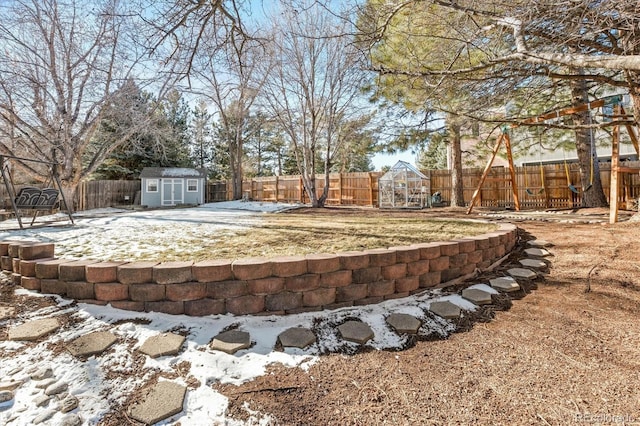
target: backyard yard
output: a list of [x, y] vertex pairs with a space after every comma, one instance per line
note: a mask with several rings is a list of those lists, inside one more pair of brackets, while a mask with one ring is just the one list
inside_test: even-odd
[[[185, 383], [189, 389], [183, 411], [162, 424], [364, 425], [385, 424], [416, 425], [483, 424], [637, 424], [640, 420], [638, 389], [640, 385], [637, 315], [640, 307], [640, 263], [637, 258], [640, 231], [633, 220], [611, 225], [596, 222], [607, 217], [605, 211], [567, 212], [516, 217], [522, 240], [537, 238], [550, 241], [551, 269], [518, 299], [475, 314], [469, 311], [458, 324], [424, 317], [429, 334], [418, 340], [397, 336], [383, 321], [390, 312], [421, 313], [434, 300], [456, 297], [456, 287], [363, 307], [276, 317], [236, 317], [229, 315], [201, 318], [121, 311], [101, 306], [74, 303], [13, 288], [6, 279], [0, 286], [0, 304], [16, 306], [16, 317], [0, 323], [0, 376], [27, 374], [29, 365], [50, 366], [80, 400], [78, 411], [86, 423], [108, 426], [137, 423], [126, 416], [126, 408], [137, 400], [143, 387], [160, 378]], [[246, 236], [243, 245], [259, 242], [246, 256], [291, 254], [258, 247], [277, 242], [304, 252], [322, 247], [330, 251], [343, 240], [352, 250], [372, 244], [403, 245], [425, 238], [447, 239], [487, 231], [487, 224], [462, 225], [453, 219], [470, 218], [457, 208], [399, 212], [364, 209], [295, 210], [276, 215], [262, 215], [252, 211], [222, 210], [215, 212], [202, 208], [166, 217], [172, 210], [114, 214], [107, 212], [77, 219], [78, 226], [41, 227], [26, 231], [2, 231], [1, 238], [50, 239], [67, 255], [74, 257], [184, 259], [198, 239], [215, 239], [219, 233]], [[26, 319], [53, 315], [65, 320], [62, 330], [39, 342], [18, 343], [5, 340], [6, 326]], [[64, 345], [80, 335], [109, 328], [120, 339], [107, 353], [82, 361], [65, 352]], [[145, 338], [168, 330], [188, 338], [179, 355], [149, 359], [137, 352]], [[10, 406], [0, 404], [0, 421], [14, 425], [30, 424], [41, 408], [34, 406], [28, 381]], [[331, 330], [334, 325], [354, 316], [372, 327], [376, 337], [363, 347], [338, 341]], [[210, 350], [208, 344], [218, 331], [238, 327], [251, 333], [252, 347], [232, 355]], [[319, 341], [306, 350], [294, 349], [274, 350], [273, 343], [280, 332], [294, 325], [314, 328]], [[165, 253], [160, 248], [176, 242], [189, 226], [196, 227], [182, 249]], [[467, 284], [485, 283], [491, 276], [501, 275], [509, 263], [518, 261], [513, 257], [495, 271]], [[141, 246], [145, 234], [156, 240], [149, 246]], [[493, 212], [480, 211], [471, 218], [482, 219]], [[271, 240], [280, 232], [293, 232], [284, 238]], [[206, 223], [214, 230], [205, 234], [202, 223]], [[307, 234], [320, 236], [306, 242]]]

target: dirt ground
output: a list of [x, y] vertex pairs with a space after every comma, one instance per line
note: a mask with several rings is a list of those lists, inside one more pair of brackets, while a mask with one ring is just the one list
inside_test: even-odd
[[[417, 342], [415, 346], [400, 352], [368, 351], [351, 356], [336, 354], [326, 355], [308, 371], [273, 367], [270, 373], [244, 385], [218, 387], [230, 400], [230, 415], [245, 420], [249, 411], [261, 413], [270, 425], [449, 425], [454, 424], [505, 425], [640, 424], [640, 328], [637, 321], [640, 308], [640, 225], [632, 221], [616, 224], [551, 222], [516, 220], [524, 239], [543, 239], [552, 243], [552, 266], [548, 274], [527, 297], [514, 301], [510, 310], [496, 312], [493, 321], [476, 323], [470, 331], [455, 334], [446, 340]], [[424, 215], [464, 216], [460, 210], [449, 209], [436, 212], [415, 212]], [[589, 216], [606, 218], [606, 211], [590, 211]]]

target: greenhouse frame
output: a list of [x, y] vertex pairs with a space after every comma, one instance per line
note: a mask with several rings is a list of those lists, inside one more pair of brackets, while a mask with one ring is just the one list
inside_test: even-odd
[[414, 166], [404, 161], [398, 161], [389, 171], [379, 178], [379, 208], [420, 209], [426, 207], [430, 207], [430, 180]]

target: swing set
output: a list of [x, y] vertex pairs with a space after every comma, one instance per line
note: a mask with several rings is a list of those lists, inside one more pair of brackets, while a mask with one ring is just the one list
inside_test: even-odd
[[[23, 220], [23, 212], [31, 213], [31, 221], [30, 226], [33, 226], [39, 213], [47, 211], [50, 212], [54, 210], [61, 200], [65, 207], [71, 224], [74, 224], [72, 213], [63, 191], [59, 178], [57, 169], [58, 163], [19, 157], [10, 155], [0, 155], [0, 172], [14, 213], [21, 229], [24, 229]], [[32, 186], [23, 187], [17, 192], [13, 180], [10, 165], [11, 160], [23, 162], [31, 162], [46, 165], [49, 170], [49, 176], [42, 189]]]
[[[622, 105], [622, 95], [614, 95], [579, 105], [554, 111], [526, 119], [520, 123], [501, 126], [501, 132], [493, 149], [491, 157], [482, 174], [477, 187], [473, 195], [466, 213], [470, 214], [479, 200], [482, 188], [490, 172], [493, 162], [503, 143], [505, 146], [509, 168], [509, 177], [503, 180], [511, 183], [511, 189], [515, 211], [520, 211], [520, 204], [511, 147], [511, 142], [508, 130], [523, 124], [534, 124], [552, 120], [557, 120], [561, 117], [607, 106], [613, 106], [613, 115], [610, 119], [626, 117], [626, 113]], [[614, 127], [613, 131], [612, 144], [610, 207], [610, 223], [616, 223], [618, 215], [618, 195], [619, 191], [618, 178], [619, 173], [640, 173], [640, 168], [621, 167], [619, 163], [619, 132], [620, 122], [609, 120]], [[542, 185], [537, 194], [528, 186], [527, 175], [525, 170], [525, 194], [532, 196], [539, 195], [545, 191], [545, 179], [543, 166], [540, 160], [541, 179]], [[594, 180], [594, 161], [595, 152], [594, 141], [591, 139], [591, 152], [590, 183], [584, 188], [583, 192], [592, 188]], [[630, 124], [624, 124], [636, 152], [640, 157], [640, 151], [637, 137], [634, 130]], [[564, 163], [567, 185], [570, 191], [576, 194], [580, 193], [577, 187], [572, 183], [568, 164], [565, 157]]]

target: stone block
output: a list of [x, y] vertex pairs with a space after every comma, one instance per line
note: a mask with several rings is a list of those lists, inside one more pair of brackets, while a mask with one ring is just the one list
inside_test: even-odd
[[207, 288], [206, 297], [214, 299], [222, 299], [233, 298], [248, 295], [248, 285], [247, 281], [240, 281], [232, 280], [228, 281], [206, 283]]
[[192, 281], [192, 268], [193, 262], [187, 261], [177, 261], [173, 262], [166, 262], [155, 265], [152, 269], [153, 282], [160, 284], [175, 284], [184, 283]]
[[488, 237], [490, 244], [491, 247], [495, 247], [499, 245], [500, 245], [500, 235], [495, 233], [490, 233], [492, 234], [488, 234]]
[[0, 259], [0, 267], [1, 267], [3, 271], [12, 271], [13, 269], [12, 262], [12, 258], [8, 256], [1, 256]]
[[191, 316], [203, 316], [223, 314], [225, 313], [225, 301], [207, 298], [203, 298], [205, 299], [193, 300], [184, 302], [184, 314]]
[[118, 281], [124, 284], [140, 284], [151, 283], [153, 279], [153, 267], [158, 264], [157, 262], [143, 261], [133, 262], [120, 265], [117, 268], [117, 277]]
[[158, 284], [136, 284], [129, 286], [129, 298], [133, 301], [145, 302], [156, 301], [160, 301], [165, 299], [165, 286]]
[[454, 241], [451, 241], [447, 242], [443, 242], [439, 243], [440, 245], [440, 251], [442, 256], [452, 256], [456, 255], [460, 253], [459, 248], [459, 243]]
[[36, 264], [45, 261], [54, 260], [54, 258], [44, 258], [46, 259], [23, 260], [20, 261], [20, 271], [21, 275], [28, 277], [36, 277]]
[[379, 267], [392, 265], [396, 263], [396, 252], [392, 250], [386, 249], [372, 249], [364, 252], [369, 255], [370, 261], [369, 265], [372, 267]]
[[285, 279], [280, 277], [270, 277], [256, 280], [252, 280], [247, 282], [248, 292], [250, 294], [262, 295], [275, 294], [283, 290], [285, 286]]
[[349, 307], [351, 307], [354, 305], [353, 301], [346, 301], [342, 302], [339, 302], [327, 305], [324, 305], [322, 308], [325, 310], [334, 310], [341, 309]]
[[459, 253], [461, 254], [454, 255], [449, 257], [449, 267], [452, 268], [461, 268], [465, 266], [468, 262], [468, 255], [465, 253]]
[[15, 273], [21, 274], [20, 264], [21, 260], [18, 258], [11, 258], [12, 266], [11, 270]]
[[21, 241], [17, 241], [9, 242], [8, 246], [7, 247], [7, 255], [12, 258], [19, 258], [19, 251], [21, 246], [24, 246], [39, 243], [36, 241], [30, 241], [25, 240]]
[[340, 287], [345, 286], [351, 284], [352, 280], [352, 270], [339, 270], [337, 271], [322, 273], [320, 276], [320, 287]]
[[77, 261], [66, 262], [59, 265], [58, 278], [64, 281], [86, 281], [86, 275], [85, 270], [86, 266], [97, 262], [94, 260], [81, 260]]
[[395, 291], [400, 293], [409, 292], [418, 289], [420, 286], [420, 280], [418, 276], [409, 276], [411, 277], [406, 277], [395, 280]]
[[347, 302], [352, 302], [356, 300], [366, 298], [368, 295], [368, 284], [350, 284], [352, 285], [341, 287], [336, 288], [336, 303]]
[[167, 284], [166, 289], [165, 298], [170, 301], [190, 301], [205, 298], [207, 294], [207, 284], [198, 282], [189, 282], [185, 283]]
[[467, 264], [460, 268], [459, 267], [461, 275], [465, 275], [473, 273], [476, 269], [476, 264]]
[[414, 246], [395, 246], [388, 249], [396, 252], [396, 263], [406, 263], [413, 262], [417, 261], [421, 259], [420, 254], [420, 249]]
[[307, 263], [307, 268], [309, 273], [322, 274], [337, 271], [341, 268], [341, 263], [340, 259], [337, 255], [331, 254], [310, 254], [305, 256]]
[[44, 294], [57, 294], [65, 297], [67, 287], [66, 282], [55, 279], [41, 279], [41, 287], [40, 292]]
[[429, 272], [429, 268], [430, 260], [418, 260], [418, 261], [407, 263], [407, 276], [419, 276], [428, 272]]
[[462, 275], [461, 268], [450, 268], [443, 271], [441, 271], [441, 282], [447, 282], [457, 278], [461, 276]]
[[285, 291], [277, 294], [269, 295], [265, 296], [265, 307], [266, 311], [284, 311], [299, 308], [303, 306], [303, 298], [302, 293]]
[[92, 304], [93, 305], [105, 306], [110, 302], [104, 301], [102, 301], [94, 299], [76, 299], [78, 303]]
[[130, 311], [143, 312], [145, 307], [145, 302], [138, 302], [127, 300], [121, 301], [111, 301], [110, 304], [113, 308]]
[[114, 301], [127, 300], [129, 297], [129, 286], [118, 282], [112, 282], [110, 283], [94, 283], [95, 298], [98, 300], [107, 301]]
[[33, 277], [21, 276], [21, 281], [20, 285], [24, 288], [30, 290], [40, 291], [41, 289], [41, 281], [39, 278]]
[[335, 302], [336, 294], [336, 288], [319, 288], [319, 289], [303, 292], [303, 306], [322, 306], [330, 304]]
[[42, 258], [50, 258], [54, 257], [54, 251], [55, 245], [52, 243], [47, 243], [41, 242], [25, 245], [20, 245], [18, 248], [18, 258], [25, 260], [32, 260]]
[[390, 300], [403, 298], [408, 297], [410, 296], [410, 292], [403, 292], [399, 293], [397, 292], [392, 294], [384, 296], [384, 300]]
[[353, 302], [354, 306], [362, 306], [381, 303], [384, 301], [386, 296], [372, 296], [356, 300]]
[[237, 260], [232, 263], [232, 269], [233, 275], [236, 280], [252, 280], [264, 278], [271, 276], [273, 266], [270, 260], [262, 258], [247, 258]]
[[94, 284], [82, 281], [66, 281], [66, 297], [78, 300], [83, 299], [95, 299]]
[[492, 261], [497, 258], [495, 248], [491, 247], [492, 248], [484, 249], [483, 252], [483, 261]]
[[506, 253], [507, 252], [505, 246], [501, 244], [494, 248], [495, 250], [496, 255], [496, 259], [502, 258]]
[[370, 258], [368, 254], [364, 252], [358, 251], [352, 251], [348, 252], [337, 253], [340, 259], [341, 269], [352, 270], [366, 268], [369, 266]]
[[5, 241], [0, 241], [0, 256], [8, 256], [8, 249], [9, 245], [16, 242], [17, 241], [7, 240], [3, 240]]
[[287, 277], [285, 280], [285, 289], [291, 291], [301, 292], [306, 291], [313, 290], [319, 287], [320, 281], [320, 276], [316, 274], [306, 274], [306, 275]]
[[36, 263], [35, 268], [35, 273], [36, 277], [43, 279], [57, 279], [59, 275], [58, 274], [58, 269], [60, 265], [71, 261], [67, 259], [52, 259], [54, 260], [45, 261]]
[[465, 239], [458, 239], [452, 240], [457, 243], [458, 243], [459, 249], [459, 253], [468, 253], [472, 252], [476, 250], [476, 241], [472, 239], [468, 238], [463, 238]]
[[149, 301], [145, 302], [145, 312], [157, 312], [175, 315], [180, 315], [184, 313], [184, 302], [178, 301], [168, 301], [165, 300], [161, 301]]
[[318, 312], [322, 311], [322, 307], [318, 306], [319, 307], [315, 307], [309, 306], [311, 307], [304, 307], [283, 311], [267, 312], [263, 314], [270, 315], [294, 315], [304, 313], [314, 312]]
[[449, 256], [443, 256], [433, 259], [430, 260], [430, 265], [429, 267], [431, 272], [436, 272], [445, 270], [449, 268], [450, 266], [450, 260]]
[[307, 260], [304, 256], [283, 256], [281, 257], [276, 257], [271, 259], [272, 267], [272, 274], [277, 277], [288, 277], [304, 275], [308, 273]]
[[265, 296], [249, 295], [226, 299], [226, 311], [231, 314], [238, 315], [243, 315], [259, 313], [265, 310]]
[[115, 283], [117, 280], [117, 267], [124, 264], [124, 262], [100, 262], [86, 265], [85, 269], [86, 281], [94, 283]]
[[12, 285], [17, 286], [19, 286], [21, 283], [21, 274], [15, 272], [11, 274], [11, 281]]
[[436, 242], [429, 243], [423, 243], [412, 245], [420, 250], [420, 258], [423, 260], [428, 260], [436, 258], [441, 256], [440, 247], [440, 243]]
[[487, 249], [491, 247], [491, 243], [488, 237], [489, 236], [483, 235], [482, 235], [474, 237], [470, 237], [470, 239], [474, 239], [476, 242], [476, 249], [479, 250], [483, 250]]
[[384, 280], [393, 280], [407, 276], [407, 264], [403, 263], [397, 263], [395, 264], [381, 267], [381, 274]]
[[352, 273], [352, 282], [355, 284], [364, 284], [372, 282], [376, 282], [382, 280], [381, 267], [378, 266], [374, 267], [370, 267], [361, 269], [353, 270]]
[[433, 287], [439, 284], [442, 280], [441, 271], [437, 271], [433, 272], [430, 272], [419, 276], [419, 284], [420, 288], [426, 288]]
[[481, 250], [477, 250], [466, 254], [468, 263], [478, 264], [484, 260], [483, 257], [483, 251]]
[[382, 280], [384, 281], [379, 281], [368, 284], [368, 288], [367, 297], [377, 297], [392, 294], [395, 292], [395, 282], [392, 280]]
[[231, 280], [233, 276], [232, 271], [232, 260], [206, 260], [195, 263], [192, 267], [192, 275], [194, 280], [201, 282], [215, 282]]

